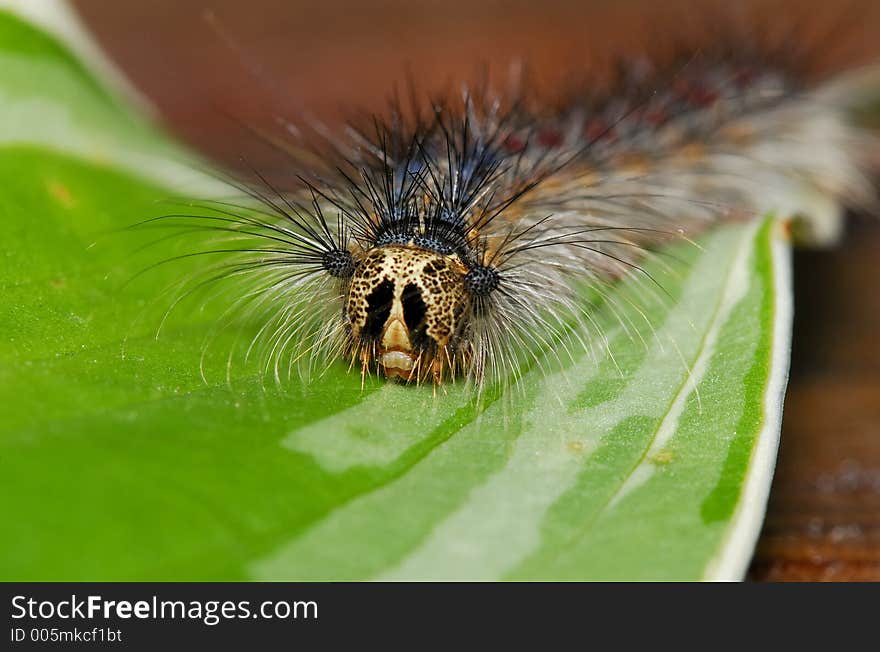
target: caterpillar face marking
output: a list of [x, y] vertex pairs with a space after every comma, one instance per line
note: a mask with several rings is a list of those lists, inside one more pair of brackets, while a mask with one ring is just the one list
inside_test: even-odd
[[464, 285], [468, 270], [456, 254], [446, 255], [412, 245], [386, 245], [368, 252], [355, 266], [345, 301], [345, 317], [351, 336], [354, 355], [360, 358], [364, 372], [375, 363], [379, 365], [387, 378], [398, 378], [405, 381], [422, 379], [429, 371], [436, 383], [441, 381], [445, 364], [451, 365], [463, 330], [468, 296]]

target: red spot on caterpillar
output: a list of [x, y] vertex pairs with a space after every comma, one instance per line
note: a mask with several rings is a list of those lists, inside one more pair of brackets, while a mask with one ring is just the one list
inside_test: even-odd
[[741, 89], [751, 84], [756, 79], [756, 74], [754, 69], [744, 67], [739, 69], [734, 73], [733, 78], [734, 84]]
[[587, 121], [584, 131], [584, 133], [588, 140], [593, 141], [597, 141], [601, 139], [613, 139], [613, 132], [609, 127], [608, 123], [603, 120], [596, 118], [594, 118]]
[[719, 95], [716, 91], [709, 89], [702, 85], [688, 80], [680, 79], [673, 82], [673, 91], [675, 95], [688, 104], [694, 107], [703, 108], [709, 107], [719, 99]]
[[559, 146], [562, 144], [563, 140], [562, 134], [558, 131], [549, 129], [539, 132], [537, 139], [539, 145], [546, 148], [554, 148]]
[[673, 93], [677, 96], [681, 98], [686, 98], [689, 94], [693, 85], [688, 80], [682, 79], [676, 79], [673, 83], [672, 87]]
[[691, 89], [686, 98], [686, 101], [690, 104], [695, 106], [704, 108], [713, 105], [718, 99], [718, 93], [700, 86], [696, 86]]
[[646, 122], [654, 126], [661, 126], [667, 122], [670, 117], [668, 112], [662, 109], [656, 109], [645, 112], [643, 118]]
[[506, 137], [502, 143], [502, 147], [507, 151], [511, 153], [521, 153], [525, 148], [525, 141], [515, 135], [511, 134]]

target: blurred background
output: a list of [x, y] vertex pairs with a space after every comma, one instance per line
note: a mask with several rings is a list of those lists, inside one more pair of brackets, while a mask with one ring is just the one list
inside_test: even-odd
[[[351, 114], [352, 108], [381, 112], [394, 86], [412, 78], [423, 92], [441, 92], [484, 74], [502, 83], [515, 65], [526, 63], [535, 98], [553, 103], [573, 84], [606, 76], [616, 55], [658, 51], [678, 41], [707, 46], [730, 25], [746, 26], [762, 41], [778, 43], [786, 37], [804, 48], [803, 64], [817, 78], [880, 59], [880, 3], [870, 0], [828, 3], [815, 0], [723, 3], [671, 0], [661, 4], [641, 0], [599, 1], [448, 0], [441, 2], [390, 0], [326, 0], [320, 3], [284, 0], [152, 0], [146, 3], [73, 0], [83, 19], [115, 62], [156, 108], [170, 130], [216, 160], [234, 167], [241, 155], [262, 170], [284, 171], [278, 155], [229, 118], [230, 114], [251, 125], [268, 125], [274, 114], [308, 111], [331, 124]], [[795, 318], [792, 368], [784, 414], [782, 444], [768, 514], [749, 577], [758, 580], [880, 580], [880, 296], [876, 282], [880, 265], [880, 218], [853, 214], [842, 246], [828, 251], [798, 251], [795, 257]]]

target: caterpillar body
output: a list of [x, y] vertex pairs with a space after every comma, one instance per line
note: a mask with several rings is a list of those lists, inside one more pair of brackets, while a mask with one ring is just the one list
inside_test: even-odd
[[442, 383], [459, 377], [479, 385], [507, 378], [511, 366], [538, 346], [547, 348], [568, 329], [590, 333], [590, 308], [583, 301], [584, 288], [603, 288], [627, 276], [646, 274], [639, 262], [665, 243], [695, 234], [721, 219], [747, 219], [770, 212], [786, 217], [818, 212], [810, 223], [820, 232], [836, 222], [828, 218], [842, 206], [870, 204], [873, 194], [868, 162], [873, 138], [853, 123], [848, 111], [849, 87], [835, 82], [809, 86], [800, 81], [796, 63], [783, 57], [730, 55], [722, 52], [678, 55], [662, 66], [638, 58], [621, 67], [615, 81], [598, 92], [576, 92], [557, 110], [535, 108], [524, 93], [494, 94], [483, 88], [422, 108], [396, 103], [389, 116], [331, 135], [318, 126], [311, 129], [309, 147], [301, 126], [279, 123], [296, 138], [281, 145], [295, 162], [291, 174], [302, 181], [302, 190], [283, 193], [262, 176], [241, 187], [260, 204], [246, 211], [219, 202], [199, 218], [249, 245], [227, 250], [218, 276], [237, 276], [252, 284], [239, 301], [258, 307], [266, 317], [251, 347], [262, 341], [274, 360], [308, 358], [322, 365], [343, 357], [363, 374], [377, 372], [397, 381]]

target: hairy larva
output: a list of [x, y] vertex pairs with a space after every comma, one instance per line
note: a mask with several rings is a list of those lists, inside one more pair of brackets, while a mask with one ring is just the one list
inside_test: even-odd
[[597, 92], [575, 90], [559, 109], [535, 107], [525, 91], [499, 94], [478, 86], [452, 99], [393, 104], [388, 116], [350, 125], [344, 133], [330, 132], [315, 121], [294, 124], [279, 118], [284, 137], [260, 133], [290, 156], [290, 176], [299, 180], [300, 190], [282, 191], [255, 169], [252, 181], [239, 184], [253, 203], [200, 202], [201, 214], [162, 218], [191, 221], [232, 237], [236, 245], [216, 250], [224, 259], [193, 284], [197, 286], [228, 278], [242, 278], [246, 287], [234, 306], [262, 323], [248, 350], [261, 347], [274, 368], [305, 359], [319, 368], [344, 358], [364, 375], [375, 371], [397, 381], [442, 383], [459, 377], [480, 384], [504, 380], [519, 360], [573, 332], [590, 332], [590, 311], [583, 301], [584, 288], [601, 288], [630, 275], [648, 275], [640, 261], [663, 243], [695, 234], [720, 219], [747, 219], [772, 211], [788, 217], [812, 210], [802, 198], [820, 195], [832, 206], [866, 206], [874, 200], [867, 159], [873, 138], [853, 124], [847, 110], [853, 86], [834, 80], [806, 86], [798, 73], [798, 62], [784, 52], [755, 52], [718, 46], [715, 51], [681, 52], [660, 63], [638, 58], [621, 63], [615, 80]]

